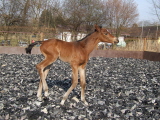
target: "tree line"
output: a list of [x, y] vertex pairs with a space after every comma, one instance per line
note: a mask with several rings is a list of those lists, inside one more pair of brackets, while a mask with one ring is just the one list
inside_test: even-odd
[[29, 26], [40, 27], [57, 28], [61, 28], [70, 29], [76, 32], [83, 30], [87, 31], [88, 32], [92, 30], [94, 24], [105, 26], [113, 30], [115, 30], [114, 32], [118, 37], [123, 29], [124, 28], [130, 26], [137, 22], [138, 14], [137, 8], [137, 4], [132, 0], [0, 0], [0, 26]]

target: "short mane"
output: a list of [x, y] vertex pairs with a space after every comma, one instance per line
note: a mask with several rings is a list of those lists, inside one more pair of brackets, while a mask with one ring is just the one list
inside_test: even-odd
[[83, 38], [79, 40], [77, 40], [77, 42], [82, 41], [92, 34], [93, 33], [95, 33], [93, 32], [91, 33], [90, 33]]

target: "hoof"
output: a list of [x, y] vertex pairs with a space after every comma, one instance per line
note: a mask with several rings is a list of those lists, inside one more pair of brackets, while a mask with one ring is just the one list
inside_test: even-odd
[[42, 101], [44, 99], [42, 97], [38, 97], [38, 101]]
[[84, 101], [85, 106], [88, 106], [89, 105], [88, 102]]
[[85, 106], [88, 106], [89, 105], [88, 102], [87, 103], [85, 99], [81, 99], [82, 103], [83, 102]]
[[47, 92], [45, 92], [44, 96], [47, 97], [49, 96], [49, 93]]
[[60, 104], [63, 106], [65, 101], [66, 100], [62, 100]]

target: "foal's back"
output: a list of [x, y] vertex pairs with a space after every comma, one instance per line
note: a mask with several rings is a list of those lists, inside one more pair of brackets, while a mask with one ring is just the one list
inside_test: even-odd
[[41, 52], [43, 53], [45, 57], [50, 56], [54, 56], [55, 58], [59, 57], [62, 61], [69, 62], [69, 63], [74, 62], [81, 64], [83, 63], [87, 56], [86, 57], [86, 52], [84, 48], [80, 43], [81, 42], [74, 41], [76, 42], [66, 42], [61, 40], [55, 39], [52, 39], [48, 40], [43, 42], [43, 43], [40, 47]]

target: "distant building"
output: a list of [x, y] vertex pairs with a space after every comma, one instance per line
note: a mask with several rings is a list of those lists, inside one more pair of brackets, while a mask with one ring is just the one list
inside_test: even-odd
[[160, 37], [158, 37], [158, 44], [160, 44]]
[[63, 32], [58, 34], [57, 34], [56, 38], [60, 39], [61, 40], [69, 42], [82, 39], [83, 38], [87, 35], [83, 33], [78, 33], [76, 37], [77, 37], [76, 39], [75, 36], [70, 32]]
[[124, 40], [124, 36], [120, 36], [119, 38], [118, 36], [119, 43], [117, 43], [117, 46], [122, 47], [126, 47], [126, 42]]

